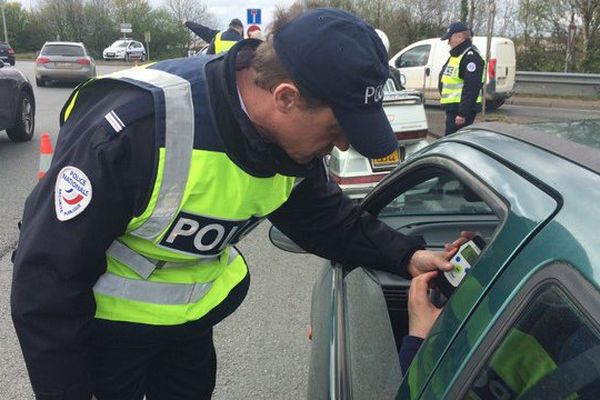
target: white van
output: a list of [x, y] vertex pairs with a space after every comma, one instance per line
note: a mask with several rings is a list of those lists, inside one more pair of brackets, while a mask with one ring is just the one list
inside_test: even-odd
[[[447, 41], [443, 41], [438, 38], [434, 38], [416, 42], [404, 48], [390, 59], [390, 65], [398, 67], [406, 79], [406, 88], [422, 91], [425, 96], [426, 100], [439, 100], [438, 80], [441, 69], [448, 59], [450, 48]], [[500, 107], [508, 97], [512, 95], [515, 82], [516, 64], [516, 58], [514, 44], [510, 39], [499, 37], [492, 37], [489, 62], [487, 66], [488, 74], [487, 97], [487, 108], [492, 109]], [[487, 37], [475, 36], [472, 43], [477, 47], [484, 59], [487, 43]]]

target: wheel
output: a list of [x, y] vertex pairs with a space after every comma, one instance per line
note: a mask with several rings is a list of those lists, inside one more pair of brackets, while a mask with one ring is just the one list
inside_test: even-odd
[[129, 54], [127, 52], [125, 55], [125, 62], [130, 62], [131, 59]]
[[13, 61], [9, 62], [11, 66], [14, 66], [16, 62], [15, 60], [11, 60]]
[[146, 60], [146, 56], [147, 55], [143, 54], [142, 53], [140, 61], [143, 62]]
[[33, 136], [35, 123], [35, 107], [32, 94], [27, 91], [21, 91], [15, 112], [15, 122], [13, 127], [6, 130], [9, 138], [15, 142], [22, 142], [31, 140]]
[[36, 86], [40, 87], [44, 87], [46, 84], [44, 80], [42, 79], [40, 79], [36, 78]]

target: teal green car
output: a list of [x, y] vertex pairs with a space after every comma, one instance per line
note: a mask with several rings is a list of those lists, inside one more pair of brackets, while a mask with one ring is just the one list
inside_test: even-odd
[[[312, 334], [308, 399], [600, 399], [600, 120], [530, 126], [482, 123], [435, 142], [406, 160], [363, 199], [361, 206], [401, 233], [424, 236], [430, 250], [440, 250], [465, 230], [476, 231], [488, 243], [467, 275], [449, 299], [434, 290], [432, 300], [444, 309], [407, 371], [401, 371], [397, 353], [402, 337], [407, 334], [407, 298], [409, 282], [396, 276], [362, 268], [348, 269], [336, 263], [327, 264], [313, 291], [311, 318]], [[275, 232], [270, 232], [273, 242], [290, 251], [292, 245]]]

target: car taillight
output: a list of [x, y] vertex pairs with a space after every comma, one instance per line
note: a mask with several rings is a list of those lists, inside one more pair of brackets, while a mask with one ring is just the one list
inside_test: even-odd
[[78, 59], [76, 62], [79, 64], [84, 65], [88, 65], [90, 64], [90, 60], [85, 58], [81, 58], [83, 59]]
[[334, 181], [339, 185], [362, 184], [372, 183], [376, 183], [382, 180], [387, 174], [377, 174], [365, 176], [349, 177], [341, 177], [331, 173], [330, 175], [333, 181]]
[[45, 64], [49, 62], [50, 62], [49, 58], [45, 57], [39, 57], [36, 59], [36, 63], [39, 64]]
[[488, 65], [488, 76], [490, 80], [493, 79], [495, 79], [496, 75], [496, 67], [497, 59], [490, 59]]
[[399, 132], [395, 132], [395, 135], [398, 141], [408, 140], [419, 139], [423, 139], [427, 137], [428, 131], [426, 130], [415, 130], [417, 131]]
[[11, 48], [8, 49], [8, 54], [14, 54], [14, 50]]

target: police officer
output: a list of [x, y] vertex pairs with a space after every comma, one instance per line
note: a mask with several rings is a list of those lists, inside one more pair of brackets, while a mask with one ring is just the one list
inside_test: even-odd
[[[89, 81], [76, 89], [61, 112], [61, 128], [52, 165], [26, 201], [18, 246], [15, 252], [11, 303], [13, 320], [37, 399], [104, 399], [209, 399], [215, 385], [216, 361], [211, 328], [241, 305], [250, 283], [247, 264], [235, 245], [265, 217], [306, 250], [352, 266], [364, 265], [410, 277], [431, 269], [451, 269], [448, 257], [455, 251], [426, 252], [422, 238], [401, 235], [355, 205], [327, 177], [322, 158], [335, 146], [345, 150], [350, 145], [369, 158], [383, 157], [396, 149], [397, 143], [382, 107], [382, 88], [388, 76], [386, 52], [372, 27], [350, 14], [336, 9], [314, 9], [295, 16], [281, 12], [267, 41], [243, 40], [225, 54], [164, 61]], [[307, 53], [320, 63], [305, 63]]]
[[452, 134], [462, 127], [472, 124], [477, 113], [481, 111], [481, 107], [484, 65], [484, 61], [477, 48], [471, 42], [472, 32], [463, 22], [455, 22], [450, 25], [446, 33], [442, 36], [441, 40], [447, 40], [451, 48], [450, 57], [440, 72], [438, 87], [441, 95], [441, 104], [446, 113], [446, 135]]
[[191, 21], [185, 21], [184, 24], [197, 35], [206, 42], [210, 44], [206, 54], [217, 54], [229, 50], [234, 44], [243, 39], [243, 24], [238, 18], [234, 18], [230, 22], [227, 30], [223, 31], [214, 30], [201, 24]]

